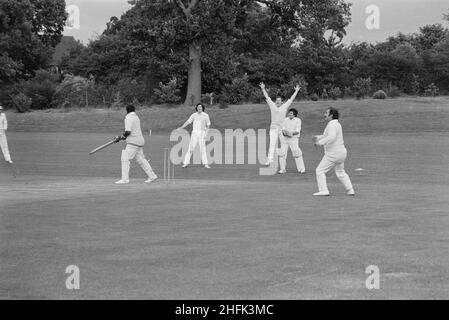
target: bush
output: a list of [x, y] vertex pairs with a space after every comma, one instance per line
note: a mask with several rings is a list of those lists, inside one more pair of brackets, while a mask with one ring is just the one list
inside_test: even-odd
[[23, 113], [29, 111], [29, 110], [31, 107], [32, 103], [32, 99], [27, 96], [23, 93], [19, 93], [19, 94], [14, 95], [11, 97], [14, 105], [19, 113]]
[[180, 92], [180, 84], [176, 78], [172, 78], [167, 84], [163, 84], [161, 81], [159, 84], [159, 89], [154, 89], [154, 96], [156, 100], [157, 103], [162, 103], [173, 104], [178, 103], [181, 101]]
[[398, 87], [396, 86], [390, 85], [388, 89], [386, 91], [387, 96], [391, 98], [395, 98], [399, 96], [400, 96], [400, 91]]
[[329, 91], [329, 96], [331, 99], [336, 100], [342, 97], [342, 93], [340, 88], [338, 87], [332, 87]]
[[249, 82], [247, 73], [241, 77], [235, 78], [230, 84], [226, 84], [223, 92], [221, 96], [227, 103], [234, 104], [239, 104], [250, 100], [252, 88], [251, 84]]
[[319, 100], [319, 96], [315, 93], [311, 95], [310, 98], [312, 101], [318, 101]]
[[345, 87], [344, 90], [344, 97], [354, 97], [354, 93], [351, 87]]
[[221, 109], [225, 109], [229, 107], [227, 103], [226, 97], [222, 94], [221, 94], [217, 96], [216, 99], [218, 103], [219, 108]]
[[216, 103], [216, 95], [215, 97], [214, 93], [205, 93], [207, 94], [203, 94], [201, 100], [203, 103], [209, 106], [215, 105], [213, 104]]
[[326, 89], [323, 89], [322, 95], [321, 96], [323, 100], [328, 100], [329, 96]]
[[125, 106], [125, 102], [124, 104], [123, 99], [119, 91], [115, 93], [113, 103], [112, 101], [111, 108], [119, 110], [124, 108]]
[[53, 74], [45, 70], [37, 70], [35, 77], [23, 83], [23, 90], [26, 95], [32, 99], [31, 109], [43, 109], [52, 108], [53, 98], [56, 92], [58, 84], [58, 75]]
[[373, 94], [373, 98], [376, 99], [386, 99], [387, 97], [387, 95], [383, 90], [379, 90], [377, 91]]
[[[120, 92], [122, 98], [126, 101], [133, 101], [144, 102], [150, 99], [150, 97], [147, 93], [146, 86], [144, 82], [137, 79], [129, 78], [121, 78], [115, 87], [115, 90]], [[161, 101], [161, 103], [175, 103], [180, 101], [179, 91], [179, 86], [177, 83], [176, 79], [172, 79], [168, 84], [167, 92], [168, 94], [165, 98], [160, 99], [168, 101]], [[159, 87], [161, 88], [161, 83], [159, 83]], [[174, 88], [169, 87], [174, 85]], [[171, 83], [172, 80], [175, 83]], [[177, 95], [177, 98], [174, 97]]]
[[425, 94], [426, 96], [430, 96], [434, 97], [439, 95], [439, 88], [433, 83], [430, 84], [430, 85], [425, 88]]
[[68, 74], [64, 76], [63, 81], [57, 86], [54, 97], [54, 105], [62, 108], [75, 106], [79, 107], [83, 106], [88, 107], [89, 105], [89, 93], [95, 90], [95, 86], [93, 78], [87, 79], [80, 76], [75, 76]]
[[252, 87], [251, 90], [249, 100], [250, 102], [259, 104], [264, 102], [265, 100], [265, 98], [260, 88], [258, 87]]
[[356, 98], [360, 99], [363, 98], [369, 94], [370, 94], [371, 90], [371, 78], [357, 78], [354, 82], [353, 87]]
[[285, 98], [285, 99], [289, 99], [292, 94], [293, 94], [295, 86], [299, 84], [300, 86], [300, 90], [296, 98], [304, 98], [308, 95], [307, 94], [308, 83], [305, 81], [304, 76], [300, 75], [296, 75], [291, 78], [287, 84], [282, 85], [276, 94], [281, 96]]

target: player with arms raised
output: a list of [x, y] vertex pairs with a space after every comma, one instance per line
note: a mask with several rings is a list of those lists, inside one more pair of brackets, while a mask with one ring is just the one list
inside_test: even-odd
[[269, 150], [268, 155], [268, 159], [265, 165], [269, 165], [273, 162], [274, 158], [274, 154], [277, 143], [282, 131], [282, 127], [288, 108], [290, 107], [300, 90], [300, 86], [296, 85], [294, 93], [289, 100], [284, 103], [281, 97], [276, 98], [275, 102], [272, 101], [266, 90], [265, 84], [262, 82], [260, 86], [268, 104], [270, 108], [271, 112], [270, 138]]

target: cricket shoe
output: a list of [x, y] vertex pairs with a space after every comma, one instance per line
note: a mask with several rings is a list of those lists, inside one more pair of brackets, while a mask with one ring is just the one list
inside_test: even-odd
[[11, 160], [5, 160], [7, 163], [12, 164], [13, 164], [13, 161]]
[[280, 170], [279, 169], [278, 174], [285, 174], [286, 172], [286, 170]]
[[265, 166], [269, 166], [272, 162], [273, 164], [273, 160], [268, 160], [265, 164]]
[[188, 164], [184, 164], [183, 163], [182, 168], [187, 168], [188, 166]]
[[351, 196], [355, 196], [355, 192], [354, 189], [352, 189], [346, 193], [348, 194], [346, 195]]
[[208, 165], [203, 166], [207, 169], [208, 169], [212, 168]]
[[157, 180], [158, 178], [156, 175], [154, 178], [150, 178], [145, 181], [145, 183], [147, 183], [148, 184], [153, 182]]
[[125, 184], [129, 184], [129, 180], [120, 180], [116, 182], [115, 183], [115, 184], [120, 185]]
[[318, 192], [313, 194], [313, 196], [328, 196], [330, 195], [329, 192], [325, 192], [321, 191], [323, 192]]
[[306, 173], [305, 169], [304, 171], [298, 171], [299, 174], [305, 174]]

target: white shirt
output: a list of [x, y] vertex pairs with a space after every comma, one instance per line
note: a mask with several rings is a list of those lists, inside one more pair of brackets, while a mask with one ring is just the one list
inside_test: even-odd
[[0, 130], [2, 130], [6, 131], [8, 127], [8, 123], [6, 117], [6, 115], [2, 112], [0, 115]]
[[283, 137], [288, 139], [293, 138], [299, 139], [300, 135], [302, 122], [300, 118], [294, 117], [296, 118], [291, 119], [287, 117], [284, 121], [282, 126], [282, 130], [284, 130], [288, 131], [292, 133], [294, 132], [298, 132], [299, 134], [292, 137]]
[[286, 115], [288, 109], [293, 102], [293, 101], [294, 100], [290, 99], [279, 107], [270, 99], [266, 100], [270, 108], [271, 112], [271, 125], [280, 129], [281, 128]]
[[319, 136], [318, 144], [321, 146], [324, 146], [325, 153], [330, 156], [339, 155], [342, 151], [346, 151], [344, 144], [342, 127], [338, 120], [334, 118], [334, 120], [329, 121], [322, 136]]
[[208, 115], [204, 112], [200, 113], [196, 112], [197, 113], [192, 114], [188, 120], [187, 122], [190, 124], [194, 123], [193, 124], [193, 131], [205, 131], [207, 127], [211, 125], [210, 119]]
[[143, 147], [145, 143], [141, 129], [140, 120], [135, 112], [130, 112], [125, 118], [125, 131], [130, 131], [131, 133], [126, 139], [126, 143], [130, 144]]

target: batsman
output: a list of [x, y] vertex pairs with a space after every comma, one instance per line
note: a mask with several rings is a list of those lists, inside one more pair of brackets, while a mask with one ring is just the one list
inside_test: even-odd
[[121, 136], [117, 136], [113, 142], [117, 143], [122, 140], [126, 140], [126, 148], [122, 150], [121, 161], [122, 176], [121, 180], [117, 181], [116, 184], [128, 184], [129, 182], [130, 161], [135, 158], [137, 162], [145, 172], [149, 178], [144, 182], [150, 183], [156, 180], [157, 176], [153, 171], [151, 166], [144, 154], [143, 149], [145, 142], [141, 129], [140, 120], [135, 111], [135, 107], [131, 105], [126, 106], [127, 115], [125, 118], [125, 131]]

